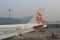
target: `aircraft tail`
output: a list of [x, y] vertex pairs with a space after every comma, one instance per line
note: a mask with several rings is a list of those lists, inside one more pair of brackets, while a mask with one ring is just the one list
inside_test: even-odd
[[27, 23], [36, 23], [34, 24], [38, 23], [36, 24], [42, 24], [42, 14], [44, 11], [44, 9], [39, 9], [41, 10], [38, 10], [37, 14]]

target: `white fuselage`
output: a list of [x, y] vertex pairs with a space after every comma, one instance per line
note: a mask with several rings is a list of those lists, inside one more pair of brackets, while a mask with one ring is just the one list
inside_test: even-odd
[[[44, 9], [40, 9], [42, 10], [39, 10], [35, 16], [26, 24], [17, 24], [5, 25], [0, 25], [0, 31], [5, 31], [3, 32], [8, 31], [13, 31], [22, 30], [26, 30], [33, 29], [33, 27], [37, 26], [42, 25], [42, 14], [44, 11]], [[45, 27], [45, 26], [44, 25], [44, 27]]]
[[4, 32], [11, 31], [9, 32], [20, 30], [26, 30], [33, 29], [33, 27], [38, 25], [40, 24], [14, 24], [10, 25], [0, 25], [0, 32]]

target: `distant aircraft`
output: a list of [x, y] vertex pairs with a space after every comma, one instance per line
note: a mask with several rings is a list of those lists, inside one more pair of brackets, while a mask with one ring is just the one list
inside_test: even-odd
[[[5, 25], [0, 25], [0, 32], [5, 32], [5, 33], [9, 32], [9, 34], [11, 33], [18, 33], [22, 36], [23, 33], [25, 33], [33, 31], [39, 31], [40, 29], [47, 28], [47, 25], [43, 25], [42, 22], [42, 14], [44, 11], [44, 9], [40, 9], [40, 11], [39, 9], [37, 13], [28, 23], [24, 24], [17, 24]], [[4, 37], [0, 38], [1, 39]], [[44, 31], [43, 29], [42, 31]], [[11, 36], [13, 34], [10, 35]], [[15, 35], [14, 34], [14, 36], [15, 36]]]

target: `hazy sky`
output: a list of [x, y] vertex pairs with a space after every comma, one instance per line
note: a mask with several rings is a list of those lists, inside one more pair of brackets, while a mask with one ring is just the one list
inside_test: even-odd
[[43, 14], [43, 19], [47, 21], [53, 21], [60, 20], [60, 0], [0, 0], [0, 17], [8, 17], [9, 16], [9, 12], [8, 9], [11, 9], [11, 17], [20, 18], [24, 18], [22, 17], [28, 16], [35, 15], [38, 9], [43, 8], [45, 8], [45, 12]]

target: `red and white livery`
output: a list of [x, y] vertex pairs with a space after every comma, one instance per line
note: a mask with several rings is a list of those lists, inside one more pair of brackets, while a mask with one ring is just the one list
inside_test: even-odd
[[[0, 36], [0, 39], [8, 38], [9, 37], [15, 36], [19, 34], [27, 33], [27, 32], [31, 32], [31, 31], [38, 31], [44, 28], [47, 28], [47, 25], [44, 25], [42, 24], [42, 14], [44, 12], [44, 9], [40, 9], [39, 11], [37, 11], [36, 15], [27, 23], [26, 24], [11, 24], [9, 25], [7, 24], [7, 25], [0, 25], [0, 32], [4, 32], [4, 34], [2, 34], [2, 35], [0, 34], [1, 36]], [[43, 31], [44, 31], [44, 30]], [[5, 34], [6, 33], [6, 34]]]

